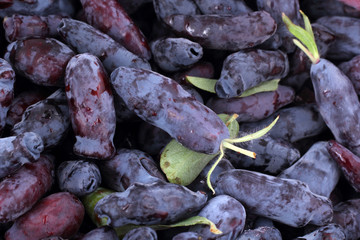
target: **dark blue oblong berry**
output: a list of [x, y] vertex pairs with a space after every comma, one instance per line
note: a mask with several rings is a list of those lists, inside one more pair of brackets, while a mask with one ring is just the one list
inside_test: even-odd
[[40, 154], [44, 149], [43, 141], [39, 135], [33, 132], [25, 132], [17, 136], [13, 136], [4, 138], [0, 138], [0, 179], [14, 172], [20, 168], [24, 164], [28, 162], [33, 162], [39, 160]]
[[108, 224], [114, 227], [119, 227], [128, 224], [134, 224], [138, 225], [142, 224], [146, 225], [155, 224], [163, 224], [172, 223], [192, 216], [205, 205], [207, 198], [205, 194], [198, 192], [193, 192], [183, 186], [159, 181], [154, 183], [146, 184], [136, 183], [123, 192], [113, 193], [101, 199], [96, 205], [94, 211], [100, 217], [106, 217], [108, 220]]
[[229, 132], [226, 126], [223, 122], [213, 111], [196, 100], [175, 81], [157, 73], [149, 70], [120, 67], [112, 72], [111, 77], [111, 82], [116, 92], [124, 101], [128, 108], [136, 113], [143, 120], [164, 130], [171, 136], [186, 147], [195, 151], [211, 154], [218, 153], [222, 139], [229, 138]]
[[203, 55], [203, 50], [200, 44], [196, 43], [184, 38], [167, 38], [163, 39], [159, 39], [151, 42], [150, 46], [153, 56], [154, 60], [160, 68], [165, 71], [172, 72], [187, 68], [201, 59]]
[[118, 191], [124, 191], [130, 186], [135, 183], [150, 183], [161, 180], [166, 181], [165, 177], [163, 175], [159, 169], [155, 161], [146, 153], [139, 150], [133, 149], [119, 149], [114, 157], [107, 161], [104, 161], [100, 166], [101, 172], [105, 183], [112, 189]]
[[101, 176], [100, 171], [96, 164], [91, 162], [80, 160], [76, 160], [72, 161], [66, 161], [61, 163], [57, 169], [57, 173], [58, 183], [61, 190], [70, 192], [77, 196], [83, 196], [91, 193], [97, 189], [101, 183]]
[[116, 121], [114, 102], [113, 96], [107, 73], [101, 62], [96, 56], [86, 53], [74, 56], [69, 62], [66, 68], [65, 83], [65, 89], [70, 111], [70, 117], [73, 129], [76, 136], [76, 142], [74, 146], [74, 153], [81, 156], [98, 159], [110, 159], [115, 153], [115, 147], [113, 142], [113, 138], [115, 133]]
[[223, 98], [227, 98], [239, 96], [246, 90], [256, 86], [263, 82], [284, 77], [288, 74], [289, 66], [287, 55], [280, 51], [275, 51], [256, 49], [249, 50], [245, 50], [234, 53], [230, 55], [225, 59], [219, 80], [216, 83], [215, 90], [218, 97]]

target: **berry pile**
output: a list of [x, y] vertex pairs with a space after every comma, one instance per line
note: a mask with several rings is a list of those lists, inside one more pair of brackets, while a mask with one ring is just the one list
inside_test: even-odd
[[0, 16], [3, 20], [0, 36], [2, 42], [0, 70], [0, 239], [11, 240], [69, 239], [74, 240], [105, 239], [167, 240], [216, 239], [241, 240], [322, 239], [355, 240], [360, 238], [360, 8], [356, 0], [76, 0], [0, 0]]

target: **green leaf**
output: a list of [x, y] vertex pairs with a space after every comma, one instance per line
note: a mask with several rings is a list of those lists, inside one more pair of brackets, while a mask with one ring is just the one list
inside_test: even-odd
[[190, 76], [186, 76], [187, 82], [188, 80], [191, 84], [200, 89], [211, 93], [216, 93], [215, 90], [215, 85], [217, 81], [216, 79], [212, 79], [197, 77]]
[[298, 47], [309, 57], [312, 62], [316, 62], [316, 60], [313, 56], [311, 52], [299, 41], [297, 39], [293, 39], [293, 43]]
[[85, 210], [89, 217], [91, 218], [95, 225], [100, 226], [108, 225], [107, 224], [107, 218], [99, 218], [94, 212], [95, 205], [96, 205], [98, 201], [114, 192], [114, 191], [105, 188], [99, 187], [96, 191], [81, 198], [81, 200], [85, 208]]
[[[212, 154], [212, 155], [196, 152], [189, 149], [180, 144], [176, 140], [172, 140], [164, 149], [160, 157], [160, 166], [162, 170], [165, 174], [169, 182], [178, 184], [186, 186], [193, 182], [203, 169], [217, 154]], [[232, 138], [236, 137], [239, 131], [239, 126], [237, 121], [232, 121], [227, 124], [230, 134]], [[231, 118], [231, 116], [224, 114], [220, 114], [219, 116], [226, 124]]]
[[[222, 232], [218, 229], [217, 228], [214, 223], [207, 219], [207, 218], [199, 216], [195, 216], [184, 220], [177, 223], [166, 225], [147, 225], [147, 227], [151, 227], [155, 230], [164, 230], [177, 227], [194, 226], [192, 225], [204, 224], [209, 226], [210, 227], [210, 231], [215, 234], [222, 234]], [[120, 238], [122, 237], [128, 232], [133, 229], [138, 228], [143, 226], [140, 225], [126, 225], [121, 227], [115, 228], [115, 230]]]
[[257, 93], [264, 92], [273, 91], [277, 90], [280, 79], [274, 79], [269, 81], [263, 82], [258, 85], [243, 92], [241, 96], [239, 97], [246, 97]]
[[234, 117], [226, 114], [218, 114], [219, 118], [225, 123], [228, 128], [230, 134], [230, 138], [236, 138], [239, 132], [239, 125], [237, 121], [236, 120], [235, 122], [236, 118], [232, 118]]
[[314, 34], [312, 30], [312, 28], [309, 18], [305, 15], [303, 11], [300, 10], [300, 12], [302, 16], [304, 21], [305, 29], [312, 37], [314, 39], [315, 39]]
[[[289, 31], [291, 33], [298, 39], [299, 39], [301, 43], [305, 45], [308, 50], [309, 51], [305, 52], [314, 64], [316, 64], [319, 60], [320, 56], [318, 50], [313, 33], [311, 27], [310, 23], [308, 19], [305, 14], [301, 13], [306, 17], [304, 19], [305, 25], [307, 29], [306, 30], [301, 27], [296, 25], [283, 13], [282, 15], [282, 19]], [[309, 55], [308, 52], [310, 52], [311, 54]]]
[[175, 140], [172, 140], [164, 149], [160, 157], [160, 166], [162, 170], [165, 174], [169, 182], [178, 184], [186, 186], [192, 183], [195, 179], [200, 173], [203, 168], [216, 156], [216, 154], [210, 155], [193, 151], [185, 147], [179, 143]]
[[[187, 79], [191, 84], [200, 89], [208, 92], [215, 93], [215, 85], [217, 81], [216, 79], [201, 78], [201, 77], [186, 76]], [[280, 80], [281, 79], [276, 79], [268, 81], [267, 81], [260, 84], [243, 92], [241, 96], [238, 97], [244, 97], [248, 96], [261, 92], [274, 91], [278, 88], [278, 84]]]
[[159, 225], [151, 226], [156, 230], [162, 230], [176, 227], [191, 226], [200, 224], [204, 224], [209, 226], [211, 228], [209, 229], [212, 233], [217, 234], [222, 234], [222, 232], [218, 229], [217, 228], [214, 223], [207, 219], [207, 218], [199, 216], [195, 216], [174, 224], [166, 225]]

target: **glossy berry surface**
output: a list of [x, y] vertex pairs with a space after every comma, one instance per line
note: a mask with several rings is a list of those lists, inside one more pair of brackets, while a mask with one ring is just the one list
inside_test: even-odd
[[77, 155], [92, 158], [107, 159], [113, 156], [115, 152], [115, 148], [113, 142], [116, 120], [115, 111], [111, 88], [110, 88], [108, 76], [102, 64], [98, 58], [90, 54], [80, 54], [73, 57], [69, 62], [66, 69], [65, 82], [65, 87], [66, 95], [70, 110], [70, 116], [73, 129], [76, 135], [76, 142], [74, 146], [74, 151]]
[[12, 227], [5, 233], [6, 239], [39, 239], [51, 236], [60, 236], [66, 238], [77, 232], [84, 217], [84, 208], [79, 199], [70, 193], [64, 192], [59, 192], [48, 196], [37, 203], [30, 211], [18, 218]]
[[[177, 83], [171, 79], [157, 73], [148, 70], [120, 67], [111, 73], [111, 82], [117, 93], [122, 97], [128, 108], [136, 113], [142, 119], [166, 131], [171, 136], [184, 145], [192, 150], [211, 154], [216, 153], [219, 149], [221, 141], [229, 137], [229, 132], [225, 125], [217, 115], [211, 110], [196, 100]], [[198, 122], [202, 123], [200, 126]]]
[[123, 192], [113, 193], [100, 200], [95, 207], [95, 213], [99, 216], [103, 217], [107, 216], [110, 220], [109, 224], [114, 227], [119, 227], [128, 224], [162, 224], [174, 222], [188, 217], [200, 209], [205, 205], [207, 198], [203, 193], [197, 192], [193, 192], [183, 186], [161, 182], [156, 182], [154, 183], [146, 184], [136, 183]]
[[[354, 0], [89, 0], [0, 0], [0, 16], [3, 20], [0, 30], [0, 138], [0, 239], [73, 240], [96, 239], [219, 240], [340, 239], [351, 240], [360, 238], [359, 122], [359, 33], [360, 5]], [[292, 33], [303, 35], [299, 39], [311, 54], [299, 45]], [[288, 20], [305, 29], [306, 33], [293, 26]], [[275, 125], [267, 126], [277, 118]]]
[[74, 56], [74, 52], [66, 45], [55, 39], [51, 38], [42, 39], [40, 38], [30, 38], [32, 39], [18, 40], [8, 46], [8, 51], [5, 55], [5, 57], [14, 67], [18, 73], [25, 76], [34, 82], [35, 84], [47, 86], [63, 86], [64, 80], [65, 69], [70, 58]]

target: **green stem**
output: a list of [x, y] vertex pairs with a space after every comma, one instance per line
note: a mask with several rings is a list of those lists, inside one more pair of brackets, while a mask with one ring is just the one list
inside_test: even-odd
[[[236, 143], [253, 140], [254, 139], [259, 138], [266, 134], [275, 125], [279, 118], [279, 116], [277, 116], [270, 125], [261, 130], [258, 131], [254, 133], [240, 138], [232, 139], [225, 139], [221, 142], [220, 147], [220, 153], [217, 160], [215, 162], [211, 167], [208, 173], [207, 174], [207, 179], [206, 181], [208, 186], [211, 191], [215, 194], [215, 191], [212, 186], [210, 179], [211, 179], [211, 175], [214, 170], [223, 157], [224, 155], [224, 149], [229, 149], [234, 151], [245, 155], [252, 158], [256, 158], [256, 153], [236, 146], [231, 143]], [[235, 117], [233, 114], [233, 116], [231, 119]]]
[[218, 164], [224, 156], [224, 152], [223, 145], [222, 143], [220, 146], [220, 153], [218, 158], [214, 164], [212, 166], [207, 174], [207, 185], [214, 195], [215, 193], [215, 191], [212, 186], [211, 182], [210, 178], [211, 180], [211, 175], [214, 170]]
[[242, 154], [252, 158], [256, 158], [256, 154], [253, 152], [236, 146], [232, 144], [227, 142], [227, 139], [225, 139], [223, 143], [223, 147], [227, 149], [229, 149]]
[[236, 114], [232, 114], [230, 118], [226, 121], [226, 126], [228, 127], [231, 123], [232, 122], [237, 119], [237, 117], [240, 115]]
[[279, 118], [279, 116], [277, 116], [270, 125], [264, 128], [263, 129], [251, 134], [247, 135], [243, 137], [232, 139], [226, 139], [226, 142], [231, 143], [238, 143], [248, 141], [259, 138], [263, 136], [271, 130], [274, 125], [275, 125]]

